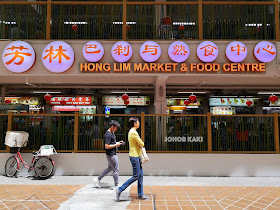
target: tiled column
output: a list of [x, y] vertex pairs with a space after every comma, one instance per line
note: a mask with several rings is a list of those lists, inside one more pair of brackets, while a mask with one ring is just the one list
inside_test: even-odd
[[154, 101], [155, 109], [155, 114], [166, 114], [167, 109], [166, 96], [166, 84], [168, 77], [169, 76], [159, 76], [157, 79], [155, 86], [155, 97]]

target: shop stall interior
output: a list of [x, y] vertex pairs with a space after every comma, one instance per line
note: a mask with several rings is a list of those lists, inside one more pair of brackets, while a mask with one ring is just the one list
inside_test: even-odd
[[[41, 113], [54, 114], [65, 113], [72, 114], [76, 112], [80, 114], [140, 114], [143, 112], [146, 114], [155, 114], [154, 102], [155, 100], [155, 92], [152, 86], [143, 87], [142, 89], [138, 87], [114, 88], [82, 88], [68, 87], [38, 88], [30, 86], [23, 88], [14, 86], [10, 87], [8, 85], [2, 93], [4, 100], [1, 97], [0, 112], [5, 113], [11, 112], [16, 113], [28, 113], [32, 114]], [[280, 91], [276, 89], [237, 89], [233, 90], [227, 89], [185, 89], [179, 86], [170, 88], [167, 85], [166, 92], [166, 114], [181, 114], [185, 115], [192, 114], [206, 114], [209, 112], [213, 115], [263, 114], [267, 114], [280, 113], [280, 101], [277, 96], [280, 96]], [[123, 100], [123, 94], [129, 97], [128, 101]]]

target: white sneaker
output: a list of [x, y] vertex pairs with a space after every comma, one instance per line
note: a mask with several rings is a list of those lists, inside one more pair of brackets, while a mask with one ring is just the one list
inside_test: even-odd
[[109, 189], [113, 190], [117, 190], [115, 189], [121, 187], [118, 185], [117, 186], [113, 186]]
[[93, 180], [95, 184], [96, 187], [100, 189], [101, 187], [100, 182], [101, 181], [96, 178], [93, 178]]

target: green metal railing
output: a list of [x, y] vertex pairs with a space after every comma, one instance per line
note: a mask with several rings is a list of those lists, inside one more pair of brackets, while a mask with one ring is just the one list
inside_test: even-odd
[[129, 23], [127, 27], [127, 39], [198, 39], [198, 5], [128, 5], [127, 23]]
[[118, 121], [121, 126], [115, 133], [117, 141], [123, 140], [127, 143], [118, 150], [127, 152], [129, 150], [128, 137], [129, 128], [128, 121], [130, 117], [138, 117], [141, 123], [138, 133], [145, 142], [146, 149], [150, 152], [175, 152], [241, 153], [279, 153], [279, 136], [280, 128], [279, 123], [280, 117], [276, 112], [272, 115], [238, 115], [228, 116], [204, 115], [154, 115], [141, 113], [141, 115], [109, 115], [99, 114], [95, 115], [69, 114], [11, 114], [0, 114], [0, 152], [9, 152], [10, 148], [4, 146], [4, 141], [7, 130], [14, 131], [25, 131], [29, 133], [29, 142], [25, 150], [38, 150], [41, 145], [47, 144], [52, 144], [60, 152], [104, 152], [104, 135], [109, 126], [109, 122], [113, 119]]
[[104, 133], [108, 130], [110, 121], [113, 120], [117, 120], [120, 124], [120, 126], [115, 133], [116, 139], [118, 141], [124, 141], [127, 143], [123, 146], [118, 148], [120, 152], [121, 151], [129, 150], [128, 139], [128, 134], [129, 130], [128, 121], [130, 117], [137, 117], [141, 122], [141, 116], [102, 116], [87, 115], [79, 117], [79, 131], [78, 146], [78, 150], [82, 151], [99, 150], [104, 150]]
[[133, 1], [124, 1], [120, 0], [116, 1], [105, 0], [91, 1], [84, 0], [74, 1], [69, 1], [49, 0], [32, 2], [28, 1], [7, 1], [0, 1], [0, 38], [5, 39], [90, 39], [132, 40], [155, 39], [197, 39], [201, 40], [206, 39], [259, 39], [280, 40], [279, 6], [280, 2], [276, 0], [258, 0], [254, 1], [238, 0], [239, 1], [227, 0], [222, 1], [216, 0], [205, 0], [149, 1], [145, 0]]
[[211, 131], [212, 135], [212, 147], [213, 151], [275, 151], [273, 117], [243, 116], [220, 116], [218, 117], [212, 117]]
[[145, 143], [147, 151], [207, 151], [207, 120], [206, 116], [145, 116]]
[[0, 38], [3, 39], [46, 39], [46, 33], [47, 11], [47, 5], [39, 5], [35, 4], [29, 5], [11, 5], [13, 4], [8, 5], [4, 5], [0, 4]]
[[52, 5], [52, 18], [51, 35], [51, 39], [122, 39], [122, 23], [121, 23], [123, 19], [122, 14], [122, 5]]
[[275, 39], [275, 24], [274, 9], [274, 5], [203, 5], [203, 35], [204, 39]]
[[38, 150], [41, 145], [53, 145], [58, 150], [74, 150], [74, 116], [64, 116], [66, 115], [61, 116], [57, 115], [58, 116], [42, 116], [38, 115], [34, 116], [30, 115], [14, 115], [12, 118], [12, 131], [25, 131], [29, 133], [29, 141], [26, 148], [28, 150]]

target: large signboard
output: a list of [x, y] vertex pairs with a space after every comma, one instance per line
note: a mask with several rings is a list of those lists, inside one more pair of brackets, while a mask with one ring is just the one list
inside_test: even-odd
[[[5, 97], [5, 101], [7, 100], [11, 101], [11, 104], [18, 104], [33, 105], [38, 105], [39, 103], [39, 101], [37, 97]], [[1, 96], [0, 99], [1, 101]]]
[[[93, 98], [91, 97], [82, 96], [76, 97], [66, 97], [60, 96], [62, 97], [52, 97], [50, 101], [50, 105], [92, 105]], [[61, 103], [62, 101], [66, 104]]]
[[[181, 73], [203, 72], [210, 73], [216, 73], [220, 72], [227, 73], [261, 73], [266, 71], [266, 64], [274, 60], [277, 53], [277, 49], [273, 43], [266, 41], [262, 41], [256, 44], [252, 53], [255, 61], [240, 63], [246, 60], [248, 52], [245, 44], [239, 41], [229, 42], [225, 52], [219, 51], [219, 46], [210, 41], [205, 41], [198, 44], [196, 48], [196, 52], [188, 47], [188, 42], [178, 41], [171, 43], [168, 50], [162, 51], [160, 45], [154, 41], [147, 41], [142, 43], [139, 50], [134, 50], [130, 43], [125, 41], [120, 41], [112, 44], [111, 55], [115, 62], [111, 63], [105, 61], [100, 62], [102, 58], [107, 56], [101, 43], [93, 40], [81, 46], [80, 52], [88, 62], [84, 63], [77, 61], [80, 73], [95, 73], [106, 72], [127, 73], [133, 72], [136, 73], [172, 73], [176, 72]], [[26, 42], [20, 41], [15, 41], [7, 45], [2, 54], [2, 60], [6, 68], [13, 73], [23, 73], [32, 68], [36, 61], [35, 57], [36, 53], [33, 49], [31, 45]], [[43, 65], [52, 73], [63, 73], [72, 67], [75, 60], [74, 52], [71, 46], [67, 43], [63, 41], [55, 41], [48, 44], [41, 53]], [[190, 54], [195, 54], [202, 63], [197, 63], [186, 62]], [[214, 62], [220, 56], [226, 56], [229, 61], [228, 63]], [[160, 58], [164, 53], [170, 58], [169, 62], [159, 62]], [[141, 58], [143, 62], [140, 61], [131, 63], [130, 59], [132, 60], [134, 54]]]
[[[142, 106], [146, 106], [150, 105], [150, 98], [144, 96], [140, 96], [138, 97], [130, 97], [129, 100], [129, 105]], [[102, 99], [102, 104], [105, 105], [121, 105], [121, 106], [125, 105], [124, 102], [121, 97], [111, 96], [103, 96]]]
[[249, 106], [245, 103], [248, 101], [251, 101], [252, 103], [252, 107], [257, 101], [257, 99], [255, 98], [210, 98], [209, 101], [209, 105], [212, 106]]

